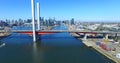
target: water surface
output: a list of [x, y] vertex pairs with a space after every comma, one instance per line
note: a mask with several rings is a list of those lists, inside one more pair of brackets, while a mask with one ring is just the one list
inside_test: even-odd
[[[6, 38], [2, 39], [2, 42], [7, 44], [5, 46], [0, 48], [0, 63], [114, 63], [114, 62], [108, 59], [97, 52], [93, 49], [87, 47], [81, 42], [83, 41], [77, 40], [68, 33], [59, 33], [44, 35], [39, 36], [40, 39], [41, 37], [41, 40], [36, 43], [31, 42], [33, 41], [31, 36], [22, 34], [14, 33], [12, 35]], [[63, 26], [58, 26], [54, 29], [58, 30], [56, 29], [65, 29], [63, 30], [68, 29]]]

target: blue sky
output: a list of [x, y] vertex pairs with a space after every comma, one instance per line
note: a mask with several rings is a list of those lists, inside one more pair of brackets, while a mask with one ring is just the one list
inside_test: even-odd
[[[103, 20], [112, 21], [116, 21], [114, 20], [120, 21], [120, 0], [35, 0], [35, 4], [36, 2], [40, 2], [40, 15], [45, 18], [51, 18], [49, 17], [53, 18], [54, 17], [58, 20], [66, 20], [66, 19], [70, 20], [71, 18], [75, 18], [75, 20], [86, 21], [105, 21]], [[18, 19], [20, 18], [24, 19], [31, 18], [31, 0], [0, 0], [0, 20], [6, 19], [10, 19], [10, 20], [14, 19]]]

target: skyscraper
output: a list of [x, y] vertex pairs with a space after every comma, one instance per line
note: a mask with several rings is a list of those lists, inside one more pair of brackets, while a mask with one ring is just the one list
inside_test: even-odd
[[43, 26], [44, 24], [44, 17], [40, 17], [40, 22], [41, 24], [39, 25]]
[[72, 25], [76, 24], [74, 22], [74, 18], [72, 18], [71, 21], [71, 25]]

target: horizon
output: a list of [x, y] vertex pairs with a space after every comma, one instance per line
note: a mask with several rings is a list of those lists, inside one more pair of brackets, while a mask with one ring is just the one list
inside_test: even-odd
[[[90, 21], [80, 20], [76, 20], [74, 19], [75, 22], [86, 22], [90, 23], [88, 22], [92, 23], [90, 22], [96, 23], [94, 22], [99, 23], [120, 23], [120, 19], [119, 21], [115, 21], [114, 19], [114, 21], [104, 20], [94, 21]], [[3, 22], [7, 20], [10, 21], [19, 21], [19, 19], [21, 19], [21, 18], [18, 19], [13, 19], [9, 20], [11, 19], [6, 19], [0, 20], [0, 21], [4, 21]], [[54, 19], [57, 21], [70, 21], [72, 18], [68, 20], [60, 20]], [[27, 20], [29, 19], [33, 20], [30, 18], [26, 19], [22, 19], [23, 20]], [[46, 20], [50, 20], [48, 19], [43, 19]], [[37, 19], [38, 18], [34, 19], [37, 20]]]
[[[100, 21], [106, 21], [111, 22], [116, 21], [120, 22], [120, 11], [119, 13], [120, 9], [119, 6], [120, 6], [119, 2], [120, 2], [119, 0], [90, 0], [92, 1], [86, 0], [56, 0], [58, 1], [54, 0], [35, 0], [35, 6], [36, 8], [36, 3], [39, 2], [40, 2], [40, 16], [44, 17], [46, 19], [50, 18], [54, 18], [54, 16], [56, 20], [71, 20], [73, 17], [75, 20], [76, 21], [91, 21], [89, 22], [95, 21], [99, 22]], [[18, 20], [20, 18], [25, 20], [27, 19], [31, 19], [31, 1], [29, 0], [10, 0], [12, 1], [5, 0], [1, 0], [0, 3], [1, 13], [0, 11], [1, 16], [0, 14], [0, 20], [4, 20], [8, 19], [13, 20]], [[36, 13], [36, 9], [35, 7], [35, 11]]]

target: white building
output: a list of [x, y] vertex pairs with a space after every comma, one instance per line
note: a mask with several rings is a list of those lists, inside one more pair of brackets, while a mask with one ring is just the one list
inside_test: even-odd
[[93, 25], [89, 25], [87, 28], [91, 30], [95, 30], [101, 25], [99, 24], [95, 24]]

